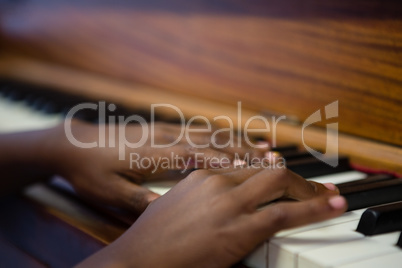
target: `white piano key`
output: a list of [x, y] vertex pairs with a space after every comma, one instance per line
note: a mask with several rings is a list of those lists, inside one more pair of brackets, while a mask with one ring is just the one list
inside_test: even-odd
[[[352, 216], [343, 217], [346, 215], [344, 215], [334, 219], [315, 224], [317, 226], [328, 224], [334, 220], [342, 220], [342, 218], [348, 221], [344, 224], [333, 225], [326, 228], [315, 229], [310, 232], [300, 233], [305, 230], [303, 227], [292, 230], [287, 234], [282, 232], [270, 240], [268, 260], [270, 268], [275, 267], [281, 267], [282, 264], [290, 265], [290, 262], [294, 261], [294, 266], [288, 266], [291, 267], [296, 267], [300, 268], [300, 257], [304, 254], [308, 254], [311, 250], [315, 252], [316, 249], [313, 247], [320, 248], [323, 252], [328, 247], [328, 252], [331, 252], [331, 249], [342, 245], [333, 240], [332, 236], [338, 232], [341, 232], [344, 236], [359, 234], [355, 230], [358, 224], [361, 215], [365, 209], [356, 211]], [[389, 247], [396, 249], [394, 246], [399, 238], [400, 232], [389, 233], [367, 237], [361, 235], [362, 243], [374, 244], [378, 247], [385, 249]], [[310, 260], [306, 267], [315, 267]], [[302, 237], [308, 237], [307, 240], [299, 241]], [[352, 260], [359, 260], [359, 256], [357, 253], [355, 258]], [[306, 244], [310, 244], [310, 246], [298, 245], [298, 243]], [[350, 259], [346, 259], [339, 263], [350, 261]], [[311, 229], [314, 225], [310, 225], [306, 226]], [[291, 235], [298, 231], [299, 235]], [[325, 242], [326, 239], [330, 239], [332, 241]], [[324, 265], [316, 267], [328, 267]], [[319, 230], [321, 234], [314, 231]], [[314, 247], [310, 240], [313, 240]], [[321, 245], [316, 247], [317, 243]], [[332, 232], [336, 229], [336, 233]], [[350, 220], [350, 219], [357, 218], [354, 220]], [[262, 264], [260, 267], [264, 267]], [[280, 239], [285, 238], [289, 239]]]
[[[288, 236], [294, 234], [316, 229], [320, 228], [327, 227], [342, 223], [353, 221], [356, 223], [360, 218], [365, 209], [345, 213], [344, 214], [336, 218], [316, 223], [307, 225], [300, 227], [281, 231], [274, 235], [275, 238]], [[244, 262], [248, 267], [253, 268], [264, 268], [268, 267], [268, 261], [269, 245], [270, 241], [267, 241], [251, 254], [247, 257], [246, 257]], [[270, 239], [273, 240], [274, 238]]]
[[267, 268], [267, 257], [268, 247], [268, 243], [265, 242], [261, 245], [249, 255], [245, 258], [243, 262], [247, 267], [252, 268]]
[[380, 256], [371, 256], [368, 258], [359, 261], [346, 264], [337, 266], [336, 268], [375, 268], [382, 267], [387, 268], [400, 267], [402, 263], [402, 252], [400, 249], [399, 252], [395, 253], [387, 254]]
[[169, 180], [165, 181], [162, 181], [148, 182], [141, 184], [141, 186], [147, 188], [152, 191], [158, 194], [163, 195], [168, 192], [171, 188], [175, 186], [178, 182], [177, 180]]
[[342, 183], [359, 180], [363, 179], [367, 177], [367, 174], [365, 173], [354, 170], [350, 171], [339, 173], [321, 176], [309, 178], [307, 179], [310, 180], [321, 183], [332, 183], [337, 184]]
[[[340, 183], [346, 182], [363, 179], [368, 176], [367, 175], [367, 174], [357, 171], [346, 171], [348, 172], [343, 172], [341, 173], [322, 176], [311, 178], [308, 180], [313, 180], [318, 182], [327, 183], [325, 182]], [[172, 188], [177, 182], [178, 181], [163, 181], [161, 182], [154, 182], [144, 183], [142, 186], [147, 188], [154, 192], [162, 195], [164, 194]]]
[[396, 245], [398, 241], [401, 231], [394, 231], [396, 232], [392, 232], [384, 234], [379, 235], [367, 236], [366, 238], [370, 240], [374, 241], [380, 244], [391, 245]]
[[354, 240], [363, 239], [364, 235], [353, 231], [356, 227], [358, 220], [356, 220], [347, 222], [303, 232], [283, 237], [274, 237], [270, 239], [269, 246], [269, 251], [268, 258], [269, 268], [293, 267], [297, 267], [298, 258], [300, 254], [315, 249], [329, 246], [330, 245]]
[[[319, 223], [307, 225], [302, 227], [286, 230], [279, 233], [274, 237], [281, 237], [293, 234], [324, 227], [332, 226], [334, 225], [351, 221], [355, 221], [355, 226], [357, 226], [356, 220], [359, 220], [361, 215], [365, 210], [359, 210], [357, 211], [349, 212], [339, 217]], [[310, 179], [324, 182], [341, 183], [356, 180], [364, 179], [368, 175], [358, 171], [348, 171], [345, 172], [312, 178]], [[266, 242], [243, 261], [248, 266], [254, 268], [264, 268], [268, 267], [268, 255], [269, 249], [268, 242]], [[177, 183], [173, 181], [163, 181], [161, 182], [153, 182], [145, 183], [142, 185], [152, 191], [162, 195], [168, 191]], [[287, 267], [285, 266], [277, 266], [280, 267]]]
[[10, 101], [0, 96], [0, 133], [8, 133], [24, 131], [35, 130], [43, 129], [48, 128], [55, 126], [63, 121], [63, 116], [56, 114], [50, 115], [39, 112], [29, 107], [23, 102], [16, 102]]
[[393, 253], [397, 253], [399, 250], [396, 246], [382, 244], [380, 247], [376, 241], [369, 239], [359, 239], [361, 240], [349, 241], [344, 243], [340, 243], [335, 245], [331, 245], [300, 253], [298, 260], [298, 268], [331, 268], [365, 259], [372, 257]]
[[307, 225], [299, 227], [281, 231], [276, 234], [275, 237], [283, 237], [298, 233], [325, 227], [333, 226], [334, 225], [352, 221], [356, 221], [359, 220], [362, 214], [365, 210], [366, 209], [363, 209], [359, 210], [347, 212], [340, 216], [335, 218], [320, 222]]
[[[250, 267], [263, 268], [268, 267], [268, 258], [273, 256], [267, 249], [277, 244], [283, 243], [285, 249], [286, 247], [294, 250], [307, 253], [312, 248], [320, 247], [325, 245], [325, 248], [333, 244], [356, 239], [360, 239], [363, 236], [351, 230], [345, 233], [335, 228], [332, 235], [323, 234], [323, 236], [317, 235], [316, 229], [321, 230], [335, 226], [353, 222], [359, 219], [363, 210], [346, 213], [340, 217], [319, 223], [283, 231], [277, 234], [272, 240], [272, 244], [265, 243], [258, 249], [248, 256], [245, 263]], [[13, 102], [0, 96], [0, 133], [41, 129], [51, 127], [60, 123], [63, 119], [62, 115], [50, 115], [39, 112], [29, 107], [23, 102]], [[356, 171], [348, 171], [340, 173], [310, 178], [308, 179], [323, 183], [331, 182], [336, 184], [351, 181], [364, 179], [367, 175], [364, 173]], [[144, 184], [144, 186], [157, 193], [163, 195], [178, 182], [176, 181], [164, 181]], [[389, 235], [387, 236], [379, 236], [367, 238], [372, 243], [376, 242], [388, 245], [397, 238]], [[285, 245], [284, 240], [277, 242], [281, 238], [286, 239], [294, 244]], [[286, 252], [282, 250], [277, 259], [282, 259], [290, 256], [280, 256]], [[310, 245], [303, 245], [300, 243], [303, 239], [309, 241]], [[287, 267], [285, 263], [278, 263], [277, 267]], [[295, 259], [293, 255], [289, 262], [294, 264]], [[309, 233], [314, 235], [308, 238]], [[354, 227], [358, 226], [356, 222]], [[270, 264], [273, 260], [270, 258]], [[276, 266], [269, 266], [271, 268]]]

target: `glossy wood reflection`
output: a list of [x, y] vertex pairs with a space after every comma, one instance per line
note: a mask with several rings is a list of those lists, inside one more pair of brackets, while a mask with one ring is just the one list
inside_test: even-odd
[[155, 1], [151, 3], [136, 0], [129, 3], [108, 1], [96, 2], [39, 1], [23, 2], [3, 13], [3, 47], [8, 50], [126, 80], [136, 81], [181, 93], [232, 104], [242, 100], [244, 106], [259, 112], [265, 110], [292, 115], [303, 120], [315, 111], [334, 101], [339, 100], [339, 124], [342, 132], [402, 146], [402, 121], [400, 117], [402, 101], [402, 5], [397, 1], [273, 1], [168, 1]]

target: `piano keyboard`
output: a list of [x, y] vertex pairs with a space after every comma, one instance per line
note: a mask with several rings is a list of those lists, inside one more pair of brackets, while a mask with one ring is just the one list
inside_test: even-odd
[[[401, 225], [398, 230], [369, 236], [356, 231], [358, 225], [366, 208], [363, 201], [363, 208], [348, 212], [337, 218], [318, 223], [279, 232], [274, 237], [267, 241], [246, 258], [244, 262], [249, 267], [263, 268], [267, 267], [296, 268], [335, 267], [339, 268], [372, 267], [395, 267], [402, 262], [402, 251], [396, 245], [399, 239], [402, 246]], [[87, 101], [74, 96], [67, 96], [40, 88], [8, 81], [0, 81], [0, 133], [6, 133], [47, 128], [54, 126], [62, 122], [67, 110], [77, 103]], [[350, 169], [346, 157], [340, 163], [340, 167], [333, 169], [324, 165], [306, 153], [297, 151], [295, 147], [282, 147], [276, 149], [281, 150], [287, 161], [289, 168], [302, 175], [308, 179], [323, 183], [330, 182], [340, 185], [352, 182], [358, 185], [368, 181], [367, 174]], [[164, 195], [177, 181], [150, 182], [142, 185], [157, 193]], [[97, 114], [91, 113], [87, 114], [78, 114], [80, 118], [93, 123], [97, 123]], [[124, 109], [117, 109], [119, 114], [127, 115], [137, 113], [144, 115], [144, 111], [128, 111]], [[158, 117], [163, 119], [163, 114]], [[392, 178], [385, 179], [396, 180]]]
[[31, 108], [25, 103], [21, 101], [12, 101], [5, 95], [0, 95], [0, 133], [10, 133], [14, 132], [48, 128], [56, 125], [62, 122], [63, 118], [60, 114], [50, 115], [43, 114], [43, 113]]

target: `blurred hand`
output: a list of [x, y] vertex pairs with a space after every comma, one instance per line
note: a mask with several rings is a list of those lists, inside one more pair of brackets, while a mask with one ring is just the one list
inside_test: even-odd
[[[249, 168], [214, 170], [199, 170], [193, 172], [166, 194], [152, 203], [128, 231], [112, 244], [82, 263], [82, 267], [194, 267], [229, 267], [242, 259], [257, 246], [278, 231], [331, 218], [342, 214], [346, 209], [346, 202], [334, 185], [324, 185], [308, 181], [285, 169], [264, 169], [253, 166]], [[274, 200], [289, 198], [301, 201], [297, 202], [282, 201], [273, 203], [261, 208], [261, 205]]]
[[[178, 142], [174, 145], [164, 148], [153, 148], [150, 136], [144, 145], [138, 148], [130, 148], [125, 146], [123, 151], [119, 147], [119, 131], [125, 131], [124, 136], [131, 144], [139, 141], [144, 133], [141, 125], [129, 125], [124, 129], [120, 129], [116, 126], [102, 125], [105, 129], [105, 146], [101, 148], [97, 145], [93, 148], [80, 148], [73, 145], [66, 137], [64, 127], [60, 126], [52, 130], [46, 143], [51, 161], [56, 168], [57, 172], [71, 183], [78, 194], [84, 197], [95, 201], [141, 213], [152, 200], [160, 196], [139, 185], [144, 182], [153, 179], [167, 170], [176, 170], [198, 168], [214, 168], [231, 166], [236, 153], [241, 157], [248, 155], [252, 158], [257, 157], [262, 158], [268, 149], [268, 143], [260, 149], [254, 149], [244, 144], [239, 147], [233, 147], [229, 146], [221, 149], [211, 144], [211, 134], [193, 132], [178, 139], [181, 130], [179, 125], [156, 123], [154, 127], [153, 137], [156, 144], [169, 144], [177, 140]], [[71, 128], [73, 137], [80, 142], [85, 143], [100, 142], [99, 135], [100, 126], [89, 124], [74, 120]], [[226, 133], [222, 132], [214, 138], [214, 142], [219, 145], [226, 144], [230, 136]], [[197, 148], [189, 144], [210, 144], [205, 148]], [[178, 157], [179, 161], [171, 163], [172, 156]], [[118, 160], [124, 151], [124, 160]], [[237, 137], [233, 139], [237, 143]], [[111, 142], [115, 146], [109, 146]], [[164, 165], [161, 160], [165, 160]]]

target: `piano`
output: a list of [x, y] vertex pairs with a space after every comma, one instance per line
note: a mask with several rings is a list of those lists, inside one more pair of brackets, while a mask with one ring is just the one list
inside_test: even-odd
[[[400, 115], [402, 105], [401, 54], [402, 5], [394, 1], [280, 1], [221, 1], [168, 1], [131, 1], [42, 1], [0, 2], [0, 133], [50, 127], [62, 121], [67, 107], [82, 101], [104, 101], [118, 105], [116, 113], [124, 115], [136, 113], [147, 117], [152, 103], [168, 103], [179, 107], [187, 118], [200, 114], [212, 120], [216, 115], [226, 115], [241, 129], [251, 116], [260, 115], [270, 120], [283, 114], [287, 118], [278, 122], [276, 131], [277, 147], [289, 160], [287, 165], [308, 179], [339, 184], [348, 200], [353, 200], [354, 208], [336, 219], [280, 232], [247, 257], [242, 264], [251, 267], [360, 267], [397, 266], [402, 260], [401, 226], [378, 234], [366, 234], [356, 231], [368, 207], [382, 205], [399, 207], [399, 178], [402, 173], [402, 123]], [[62, 179], [55, 177], [50, 181], [29, 186], [20, 193], [3, 198], [0, 203], [2, 214], [0, 241], [2, 266], [25, 267], [70, 267], [116, 239], [136, 219], [129, 214], [97, 206], [79, 199]], [[306, 148], [329, 153], [339, 153], [339, 166], [333, 169], [305, 153]], [[328, 126], [338, 122], [338, 147], [327, 143]], [[177, 122], [177, 113], [165, 108], [157, 113], [157, 121]], [[338, 100], [339, 116], [325, 120], [325, 106]], [[175, 180], [145, 185], [162, 194], [175, 184]], [[321, 121], [303, 129], [303, 122], [316, 111], [321, 111]], [[85, 120], [97, 124], [97, 116], [91, 113], [76, 115]], [[263, 122], [256, 120], [249, 123], [249, 128], [264, 129]], [[219, 127], [227, 127], [224, 122], [216, 122]], [[372, 210], [387, 211], [387, 207]], [[377, 196], [390, 198], [377, 200]], [[238, 108], [241, 100], [241, 115]]]

